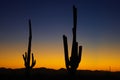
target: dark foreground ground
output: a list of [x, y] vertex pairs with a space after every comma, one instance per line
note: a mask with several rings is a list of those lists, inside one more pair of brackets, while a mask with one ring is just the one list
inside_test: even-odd
[[0, 68], [0, 80], [120, 80], [120, 72], [115, 72], [101, 71], [97, 71], [81, 70], [77, 71], [76, 75], [74, 76], [72, 76], [68, 75], [67, 71], [64, 69], [55, 70], [51, 69], [41, 68], [36, 68], [32, 70], [29, 77], [27, 75], [26, 77], [25, 70], [23, 69], [10, 69]]

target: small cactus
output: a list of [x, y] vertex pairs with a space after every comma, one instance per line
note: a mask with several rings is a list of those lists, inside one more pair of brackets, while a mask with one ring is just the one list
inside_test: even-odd
[[76, 9], [74, 5], [73, 8], [73, 15], [74, 21], [72, 22], [74, 22], [73, 26], [74, 26], [72, 30], [73, 32], [73, 38], [72, 47], [71, 56], [69, 59], [68, 53], [68, 49], [67, 38], [64, 34], [63, 37], [64, 50], [65, 60], [66, 67], [69, 73], [73, 75], [73, 73], [74, 75], [76, 71], [78, 66], [79, 66], [80, 61], [81, 61], [82, 47], [83, 46], [79, 46], [79, 53], [78, 50], [78, 42], [76, 40], [76, 32], [77, 18], [77, 7]]
[[31, 20], [29, 20], [29, 39], [28, 48], [28, 52], [25, 52], [25, 54], [23, 54], [24, 64], [26, 68], [26, 70], [28, 70], [34, 67], [36, 63], [36, 59], [35, 61], [34, 56], [32, 52], [32, 64], [30, 65], [31, 51], [31, 47], [32, 35], [31, 22]]

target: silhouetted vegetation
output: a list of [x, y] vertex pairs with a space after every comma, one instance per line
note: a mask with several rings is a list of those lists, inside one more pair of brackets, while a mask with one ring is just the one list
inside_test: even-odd
[[23, 54], [24, 64], [26, 69], [26, 73], [28, 76], [30, 72], [30, 68], [31, 69], [35, 66], [36, 62], [36, 59], [35, 61], [34, 56], [32, 52], [32, 64], [30, 64], [31, 59], [30, 61], [31, 57], [31, 47], [32, 37], [32, 33], [31, 24], [31, 20], [29, 20], [29, 39], [28, 48], [28, 52], [25, 52], [25, 54]]
[[68, 49], [67, 38], [64, 34], [63, 36], [64, 50], [65, 57], [65, 61], [66, 67], [68, 71], [71, 75], [74, 75], [76, 71], [77, 67], [78, 67], [81, 60], [82, 48], [82, 46], [79, 46], [79, 53], [78, 50], [78, 42], [76, 40], [76, 32], [77, 18], [77, 7], [76, 9], [74, 5], [73, 8], [73, 14], [74, 22], [72, 32], [73, 30], [73, 38], [72, 47], [71, 56], [69, 59], [68, 53]]
[[[24, 73], [25, 69], [10, 69], [0, 68], [0, 80], [72, 80], [68, 77], [67, 72], [67, 70], [62, 68], [58, 70], [43, 68], [36, 68], [32, 69], [30, 78], [28, 79], [26, 79], [26, 75]], [[104, 71], [98, 71], [82, 70], [78, 70], [77, 72], [76, 70], [76, 75], [74, 80], [120, 80], [120, 72], [116, 72]]]

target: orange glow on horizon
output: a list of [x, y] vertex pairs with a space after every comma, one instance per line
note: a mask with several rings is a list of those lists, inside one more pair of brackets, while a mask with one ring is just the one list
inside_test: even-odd
[[[94, 48], [84, 46], [82, 54], [82, 58], [80, 63], [78, 69], [85, 70], [105, 70], [110, 71], [108, 70], [115, 71], [120, 71], [120, 64], [117, 62], [120, 61], [120, 57], [119, 59], [120, 54], [116, 54], [119, 53], [120, 53], [120, 52], [117, 46], [115, 47], [109, 47], [108, 49], [108, 46], [100, 46], [100, 47], [96, 49], [92, 49]], [[47, 46], [50, 48], [46, 48], [46, 46], [38, 47], [40, 46], [39, 45], [35, 47], [33, 46], [32, 52], [34, 53], [34, 56], [36, 60], [37, 61], [35, 67], [33, 68], [38, 68], [43, 67], [56, 69], [65, 68], [64, 54], [63, 47], [56, 47], [55, 43], [54, 45], [53, 43], [53, 47], [49, 46]], [[0, 53], [4, 53], [6, 54], [1, 54], [0, 59], [0, 67], [13, 68], [24, 68], [24, 62], [22, 56], [27, 49], [25, 47], [27, 46], [15, 46], [17, 47], [4, 48], [6, 47], [0, 48], [4, 50], [0, 50]], [[70, 50], [69, 53], [71, 52]], [[21, 45], [23, 45], [22, 43]], [[50, 45], [49, 43], [48, 45]], [[62, 44], [60, 45], [62, 46]], [[22, 48], [20, 47], [24, 47]], [[54, 46], [55, 45], [55, 48]]]

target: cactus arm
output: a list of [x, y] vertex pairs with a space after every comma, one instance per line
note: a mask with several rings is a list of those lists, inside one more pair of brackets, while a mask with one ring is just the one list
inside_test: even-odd
[[24, 63], [25, 67], [29, 67], [26, 65], [28, 65], [27, 60], [27, 56], [28, 58], [27, 53], [26, 51], [25, 54], [23, 54]]
[[32, 69], [35, 65], [36, 63], [36, 59], [35, 61], [34, 56], [32, 52], [32, 62], [31, 67]]
[[79, 46], [79, 51], [78, 58], [78, 62], [82, 61], [81, 60], [82, 52], [82, 46]]
[[26, 63], [26, 58], [24, 54], [23, 53], [23, 58]]
[[26, 58], [24, 54], [23, 55], [24, 64], [26, 67]]
[[66, 68], [69, 69], [69, 65], [70, 63], [68, 55], [68, 49], [67, 38], [64, 34], [63, 36], [63, 38], [64, 50], [65, 60]]

